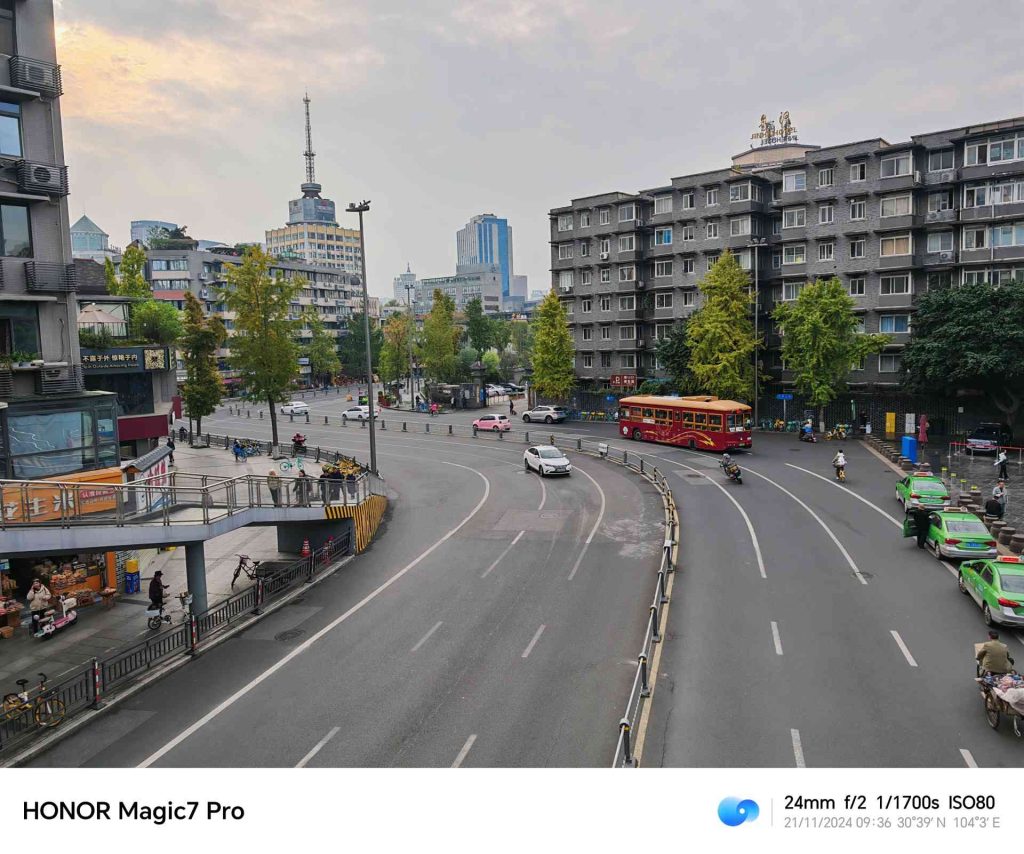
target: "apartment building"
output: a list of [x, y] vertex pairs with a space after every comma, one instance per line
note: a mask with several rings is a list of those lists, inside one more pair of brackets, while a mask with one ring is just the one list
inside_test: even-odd
[[1024, 273], [1024, 116], [984, 124], [926, 133], [896, 144], [877, 138], [824, 147], [778, 138], [733, 157], [729, 168], [674, 178], [662, 185], [632, 193], [611, 192], [583, 197], [550, 211], [552, 284], [566, 305], [575, 342], [577, 374], [583, 387], [606, 388], [612, 375], [625, 375], [630, 383], [665, 376], [655, 354], [657, 342], [701, 304], [697, 284], [724, 250], [732, 251], [756, 281], [765, 343], [764, 365], [776, 381], [766, 391], [782, 391], [793, 382], [781, 359], [781, 338], [769, 315], [776, 302], [794, 300], [806, 282], [838, 275], [853, 298], [865, 332], [889, 333], [891, 345], [849, 373], [850, 388], [866, 392], [896, 389], [902, 351], [912, 332], [917, 301], [927, 290], [971, 282], [997, 283]]
[[418, 281], [414, 301], [415, 315], [422, 316], [430, 312], [433, 305], [433, 294], [436, 289], [453, 299], [457, 313], [464, 311], [467, 304], [474, 299], [480, 299], [484, 312], [488, 314], [498, 314], [502, 309], [502, 272], [499, 265], [479, 265], [459, 265], [455, 276], [425, 278]]

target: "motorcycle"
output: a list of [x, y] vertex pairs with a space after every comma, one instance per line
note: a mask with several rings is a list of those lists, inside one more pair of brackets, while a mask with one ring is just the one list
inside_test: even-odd
[[[77, 600], [62, 593], [56, 607], [48, 609], [39, 620], [34, 635], [37, 639], [46, 640], [52, 638], [54, 634], [74, 624], [77, 620]], [[59, 617], [56, 611], [60, 612]]]
[[720, 464], [727, 477], [738, 484], [742, 484], [742, 473], [738, 464], [732, 461], [728, 462], [722, 460]]
[[292, 450], [294, 455], [304, 454], [306, 451], [306, 437], [300, 433], [296, 433], [292, 438]]
[[804, 442], [816, 443], [818, 441], [817, 438], [812, 431], [801, 431], [799, 437], [799, 441]]

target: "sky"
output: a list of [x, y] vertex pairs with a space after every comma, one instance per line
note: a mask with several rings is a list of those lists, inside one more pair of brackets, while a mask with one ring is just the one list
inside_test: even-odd
[[548, 210], [577, 198], [609, 191], [632, 192], [665, 184], [671, 177], [726, 167], [749, 143], [760, 116], [789, 111], [802, 142], [824, 146], [879, 136], [893, 143], [915, 134], [1024, 114], [1024, 66], [1018, 56], [1024, 30], [1024, 0], [988, 4], [977, 29], [963, 0], [853, 0], [840, 4], [784, 0], [276, 0], [55, 0], [58, 54], [66, 91], [61, 100], [72, 222], [85, 212], [120, 246], [127, 244], [131, 219], [163, 219], [187, 225], [192, 237], [233, 242], [262, 241], [265, 229], [281, 225], [304, 177], [303, 93], [310, 92], [317, 179], [337, 205], [341, 224], [355, 225], [355, 215], [342, 212], [350, 201], [371, 200], [365, 223], [369, 290], [385, 297], [408, 262], [420, 277], [451, 275], [455, 266], [455, 232], [474, 215], [487, 212], [508, 218], [513, 231], [515, 273], [529, 275], [531, 290], [550, 286]]

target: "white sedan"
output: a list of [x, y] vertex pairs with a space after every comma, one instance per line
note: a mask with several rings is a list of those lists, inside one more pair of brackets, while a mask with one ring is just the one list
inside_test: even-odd
[[291, 401], [282, 405], [281, 410], [280, 409], [281, 414], [287, 414], [291, 415], [296, 414], [305, 414], [309, 412], [309, 407], [304, 401]]
[[548, 445], [539, 445], [528, 448], [524, 453], [524, 468], [528, 471], [537, 471], [542, 477], [551, 474], [562, 474], [569, 475], [572, 470], [571, 463], [561, 450], [554, 446]]
[[[370, 416], [369, 405], [353, 405], [342, 411], [341, 416], [343, 420], [351, 419], [360, 421], [369, 420]], [[374, 413], [374, 420], [378, 417], [378, 413]]]

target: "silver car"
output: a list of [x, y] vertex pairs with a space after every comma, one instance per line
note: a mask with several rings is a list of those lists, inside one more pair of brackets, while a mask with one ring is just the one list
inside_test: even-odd
[[550, 424], [554, 422], [564, 422], [568, 416], [568, 412], [563, 406], [539, 405], [525, 412], [522, 417], [524, 422], [531, 423], [529, 422], [538, 421]]

